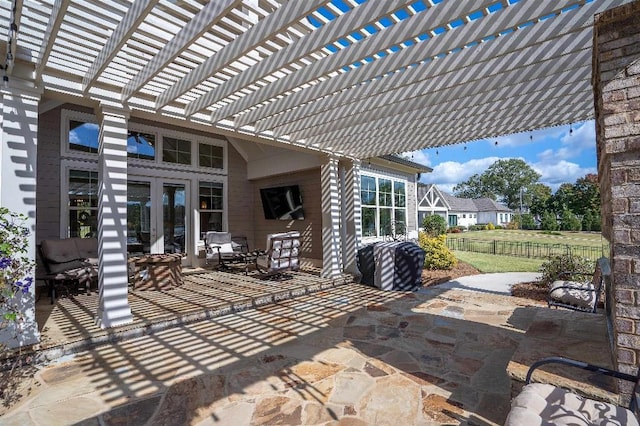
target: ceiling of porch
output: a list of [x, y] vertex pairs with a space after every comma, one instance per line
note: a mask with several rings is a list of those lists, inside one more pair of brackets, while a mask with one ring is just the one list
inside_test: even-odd
[[630, 1], [626, 0], [367, 0], [15, 0], [0, 2], [0, 34], [5, 38], [6, 74], [9, 80], [27, 80], [44, 87], [47, 97], [68, 96], [121, 103], [135, 112], [155, 113], [270, 140], [362, 158], [444, 145], [591, 119], [594, 115], [591, 83], [593, 15]]

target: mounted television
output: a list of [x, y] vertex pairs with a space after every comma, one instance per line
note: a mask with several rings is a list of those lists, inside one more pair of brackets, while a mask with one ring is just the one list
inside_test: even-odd
[[302, 200], [298, 184], [280, 187], [264, 188], [260, 189], [261, 198], [264, 212], [265, 219], [288, 220], [304, 220], [304, 214], [302, 204]]

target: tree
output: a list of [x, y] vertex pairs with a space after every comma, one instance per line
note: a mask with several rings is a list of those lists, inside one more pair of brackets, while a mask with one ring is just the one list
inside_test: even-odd
[[545, 211], [542, 215], [541, 224], [541, 229], [548, 231], [557, 231], [559, 228], [555, 214], [549, 211]]
[[532, 214], [523, 214], [522, 217], [521, 225], [521, 229], [528, 229], [526, 230], [536, 229], [536, 225]]
[[444, 218], [438, 215], [431, 215], [425, 217], [423, 221], [423, 226], [425, 233], [431, 237], [435, 237], [441, 235], [446, 234], [447, 224]]
[[561, 223], [560, 228], [564, 231], [581, 231], [581, 222], [575, 214], [568, 209], [564, 209], [562, 213], [561, 219]]
[[500, 200], [510, 208], [514, 210], [519, 210], [521, 197], [523, 195], [523, 204], [528, 204], [530, 190], [541, 176], [521, 159], [508, 159], [506, 160], [498, 160], [480, 175], [473, 175], [466, 181], [459, 184], [454, 187], [454, 195], [461, 197], [472, 198], [478, 198], [487, 197]]
[[559, 186], [557, 191], [547, 200], [547, 209], [553, 212], [557, 215], [561, 215], [563, 211], [571, 208], [572, 201], [574, 194], [573, 185], [569, 183], [564, 183]]
[[489, 187], [482, 175], [474, 174], [466, 181], [454, 186], [453, 191], [457, 197], [474, 199], [481, 198], [490, 198], [494, 200], [496, 199], [496, 195], [490, 191]]
[[600, 204], [601, 206], [598, 178], [596, 174], [588, 174], [581, 178], [578, 178], [573, 186], [573, 196], [569, 207], [575, 214], [584, 215], [588, 211], [600, 210]]
[[530, 196], [528, 205], [530, 213], [535, 216], [541, 217], [543, 213], [547, 208], [547, 200], [551, 197], [552, 193], [552, 189], [548, 186], [541, 183], [535, 183], [530, 187], [528, 191], [528, 195]]

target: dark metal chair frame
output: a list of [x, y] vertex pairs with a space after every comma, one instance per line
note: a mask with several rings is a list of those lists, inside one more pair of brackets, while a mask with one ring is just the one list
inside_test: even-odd
[[534, 371], [543, 365], [552, 364], [562, 364], [574, 368], [578, 368], [612, 377], [618, 379], [634, 383], [633, 393], [628, 408], [638, 418], [640, 418], [640, 367], [637, 374], [633, 375], [614, 370], [604, 367], [598, 366], [575, 360], [561, 357], [549, 357], [538, 361], [532, 364], [528, 371], [526, 376], [525, 385], [531, 384]]

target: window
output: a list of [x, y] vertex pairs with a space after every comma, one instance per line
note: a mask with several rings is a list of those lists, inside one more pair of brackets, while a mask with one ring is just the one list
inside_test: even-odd
[[129, 158], [133, 158], [149, 160], [155, 160], [155, 154], [156, 138], [155, 134], [132, 131], [128, 131], [127, 142], [127, 155]]
[[74, 120], [69, 120], [69, 132], [68, 137], [69, 149], [72, 150], [93, 153], [98, 153], [99, 137], [99, 124]]
[[200, 182], [199, 187], [200, 226], [201, 234], [210, 231], [223, 231], [223, 183], [204, 182]]
[[223, 169], [224, 165], [223, 160], [223, 149], [221, 146], [211, 145], [203, 143], [199, 143], [199, 166], [202, 167], [212, 168]]
[[374, 237], [388, 235], [392, 232], [391, 225], [395, 222], [400, 222], [405, 226], [406, 216], [406, 183], [402, 181], [387, 178], [362, 175], [361, 180], [362, 229], [362, 235], [366, 237], [370, 235]]
[[462, 218], [466, 218], [466, 214], [464, 214], [463, 213]]
[[191, 164], [191, 141], [169, 137], [163, 137], [163, 156], [162, 161], [169, 163], [184, 164], [188, 165]]
[[69, 222], [68, 237], [97, 237], [98, 189], [98, 173], [89, 171], [71, 170], [69, 172], [68, 202], [69, 208]]

